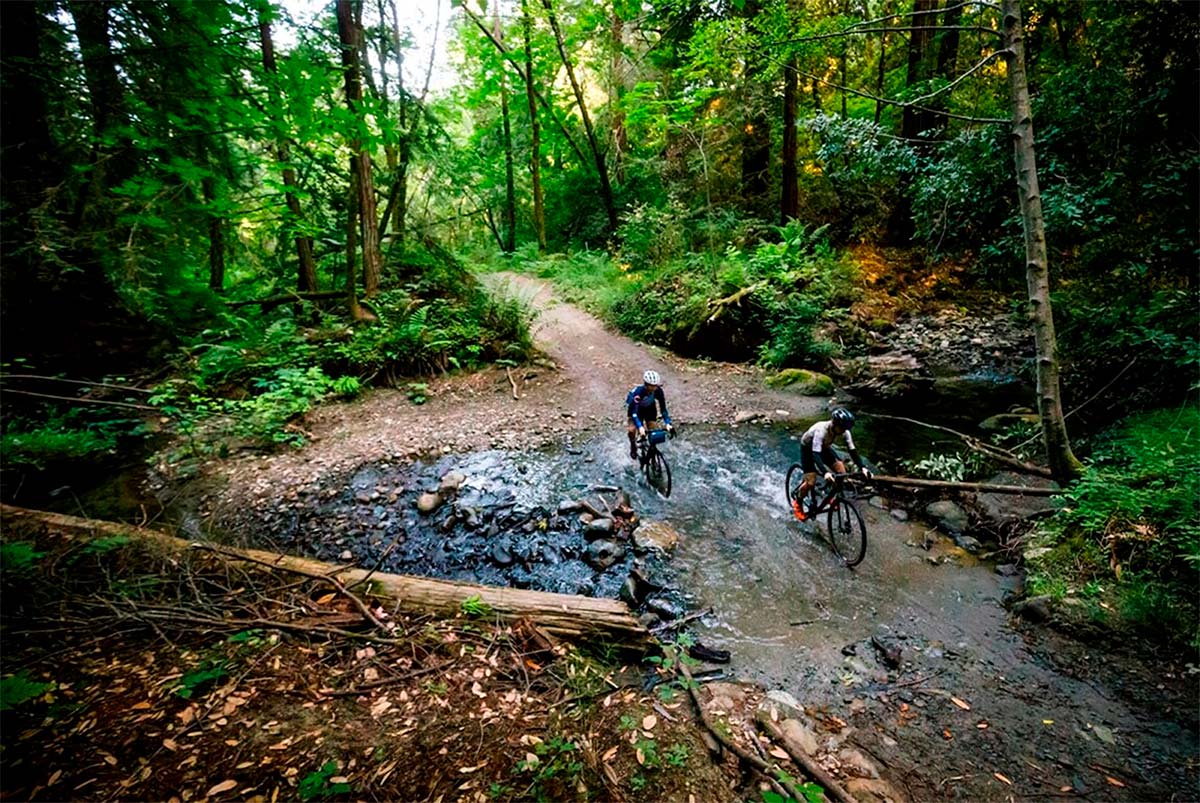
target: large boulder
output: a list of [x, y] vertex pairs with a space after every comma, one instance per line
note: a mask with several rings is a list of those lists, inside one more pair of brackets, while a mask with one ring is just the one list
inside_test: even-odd
[[792, 368], [783, 370], [765, 380], [768, 386], [777, 389], [787, 389], [803, 395], [818, 396], [827, 396], [832, 395], [835, 389], [832, 379], [827, 375], [805, 369]]
[[964, 533], [968, 527], [969, 521], [967, 514], [960, 506], [953, 502], [946, 500], [930, 503], [925, 509], [926, 514], [937, 522], [942, 529], [952, 535]]

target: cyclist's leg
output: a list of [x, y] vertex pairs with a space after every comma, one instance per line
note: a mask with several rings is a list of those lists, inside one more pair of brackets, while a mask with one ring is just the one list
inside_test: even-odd
[[816, 482], [816, 467], [812, 449], [810, 445], [802, 445], [801, 466], [804, 473], [802, 480], [797, 490], [796, 498], [792, 500], [793, 512], [798, 519], [803, 520], [807, 517], [803, 507], [804, 501]]
[[637, 459], [638, 455], [636, 442], [637, 430], [632, 418], [627, 416], [627, 433], [629, 442], [630, 454], [631, 459]]

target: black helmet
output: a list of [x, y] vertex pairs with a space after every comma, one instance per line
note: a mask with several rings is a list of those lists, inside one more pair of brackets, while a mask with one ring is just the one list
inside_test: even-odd
[[855, 422], [855, 417], [850, 411], [844, 408], [837, 408], [832, 411], [831, 416], [832, 420], [841, 427], [846, 430], [851, 430]]

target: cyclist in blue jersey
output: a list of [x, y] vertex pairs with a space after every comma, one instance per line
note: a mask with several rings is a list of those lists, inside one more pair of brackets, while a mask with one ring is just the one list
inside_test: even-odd
[[818, 422], [808, 429], [801, 438], [801, 464], [804, 475], [796, 496], [791, 500], [795, 517], [802, 521], [808, 517], [801, 504], [809, 490], [815, 485], [818, 472], [823, 474], [827, 481], [832, 481], [834, 473], [845, 473], [845, 466], [832, 449], [832, 442], [839, 437], [844, 437], [846, 445], [854, 462], [868, 479], [871, 475], [855, 446], [850, 432], [855, 422], [854, 414], [844, 408], [836, 408], [831, 412], [830, 420]]
[[643, 376], [643, 383], [629, 391], [626, 400], [627, 428], [631, 458], [636, 460], [638, 456], [637, 449], [637, 438], [646, 436], [646, 427], [658, 419], [660, 406], [663, 421], [670, 433], [674, 431], [667, 408], [660, 375], [655, 370], [646, 370]]

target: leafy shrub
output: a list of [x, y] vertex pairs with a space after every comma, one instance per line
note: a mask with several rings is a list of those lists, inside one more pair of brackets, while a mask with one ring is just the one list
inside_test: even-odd
[[[1190, 405], [1174, 410], [1160, 410], [1131, 418], [1099, 437], [1093, 449], [1092, 462], [1081, 479], [1066, 490], [1067, 505], [1040, 529], [1036, 541], [1041, 548], [1030, 562], [1040, 584], [1071, 588], [1093, 579], [1109, 580], [1123, 601], [1121, 609], [1138, 623], [1155, 627], [1200, 646], [1200, 635], [1197, 631], [1196, 591], [1200, 572], [1200, 408]], [[1186, 623], [1189, 629], [1180, 633], [1181, 623]]]

